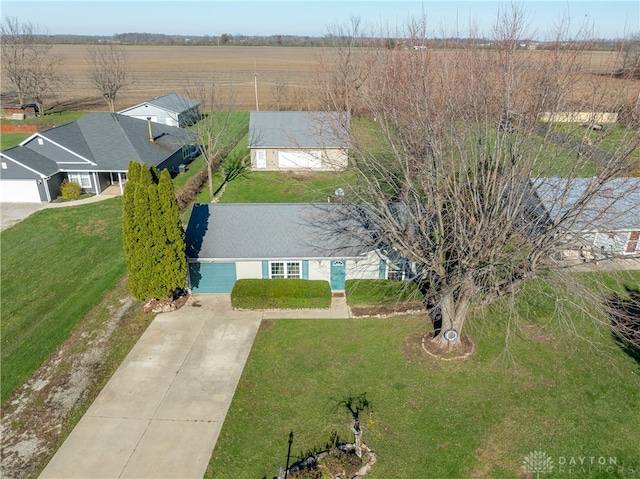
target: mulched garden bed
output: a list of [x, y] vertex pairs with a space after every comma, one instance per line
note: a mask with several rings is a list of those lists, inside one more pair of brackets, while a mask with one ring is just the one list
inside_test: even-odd
[[409, 302], [409, 303], [382, 305], [358, 305], [350, 306], [351, 315], [354, 317], [383, 317], [403, 314], [420, 313], [425, 312], [424, 304], [421, 302]]

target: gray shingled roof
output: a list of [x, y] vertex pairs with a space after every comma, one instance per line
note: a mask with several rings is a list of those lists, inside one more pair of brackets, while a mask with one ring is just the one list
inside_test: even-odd
[[122, 110], [120, 111], [126, 111], [146, 104], [155, 106], [168, 111], [179, 113], [192, 109], [200, 105], [201, 103], [192, 99], [173, 93], [170, 93], [165, 95], [159, 96], [152, 99]]
[[185, 145], [192, 144], [196, 135], [188, 130], [152, 122], [152, 132], [156, 142], [149, 141], [148, 121], [112, 113], [90, 113], [73, 122], [40, 132], [41, 135], [63, 146], [97, 164], [97, 166], [89, 165], [74, 165], [73, 170], [110, 171], [126, 171], [130, 160], [156, 166]]
[[16, 146], [2, 151], [3, 154], [12, 159], [26, 166], [44, 176], [48, 177], [58, 172], [59, 168], [55, 162], [27, 148]]
[[336, 132], [343, 131], [348, 131], [348, 117], [345, 113], [335, 112], [277, 112], [267, 111], [259, 112], [253, 111], [250, 115], [249, 138], [249, 148], [349, 148], [349, 143], [345, 136]]
[[[576, 231], [601, 230], [621, 231], [626, 230], [640, 230], [640, 178], [616, 178], [608, 181], [603, 185], [589, 202], [587, 207], [581, 216], [572, 228]], [[589, 178], [571, 179], [559, 178], [540, 178], [532, 181], [532, 185], [549, 215], [550, 221], [556, 221], [564, 215], [582, 198], [590, 184], [596, 179]]]
[[238, 203], [236, 204], [198, 204], [194, 206], [187, 229], [186, 237], [188, 254], [191, 259], [246, 260], [332, 258], [358, 257], [365, 254], [356, 235], [338, 235], [328, 226], [340, 205], [331, 203], [310, 204], [270, 203]]

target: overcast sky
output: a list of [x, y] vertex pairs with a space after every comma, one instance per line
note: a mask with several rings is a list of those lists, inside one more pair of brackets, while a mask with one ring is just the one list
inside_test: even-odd
[[[70, 34], [109, 35], [131, 32], [218, 36], [222, 33], [252, 35], [271, 35], [280, 34], [322, 36], [328, 32], [331, 25], [343, 24], [352, 16], [359, 17], [365, 24], [377, 27], [384, 26], [392, 31], [404, 25], [410, 16], [417, 17], [423, 9], [427, 15], [433, 36], [439, 36], [443, 28], [450, 33], [457, 24], [464, 31], [471, 22], [477, 24], [482, 32], [488, 32], [498, 10], [504, 3], [492, 1], [427, 1], [356, 0], [352, 1], [246, 1], [242, 0], [230, 1], [207, 0], [191, 1], [159, 0], [125, 1], [74, 0], [70, 1], [0, 0], [1, 16], [17, 17], [20, 22], [31, 22], [52, 34]], [[537, 38], [544, 39], [544, 35], [563, 13], [568, 13], [575, 27], [585, 22], [594, 27], [595, 36], [601, 38], [616, 38], [640, 32], [640, 0], [546, 0], [540, 1], [524, 0], [519, 2], [527, 13], [531, 31], [538, 31]]]

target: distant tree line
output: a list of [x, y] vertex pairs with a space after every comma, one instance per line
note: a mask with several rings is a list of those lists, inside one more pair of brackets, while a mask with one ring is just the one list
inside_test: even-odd
[[[336, 40], [335, 35], [329, 34], [322, 36], [302, 36], [278, 34], [262, 36], [224, 33], [220, 35], [173, 35], [139, 32], [116, 33], [111, 36], [102, 36], [59, 34], [47, 36], [49, 42], [57, 44], [97, 44], [112, 43], [124, 45], [176, 45], [231, 46], [297, 46], [306, 47], [331, 46]], [[471, 44], [481, 44], [491, 47], [493, 42], [488, 38], [435, 37], [423, 40], [430, 48], [454, 48], [467, 46]], [[382, 44], [388, 47], [399, 48], [411, 48], [416, 39], [368, 37], [360, 37], [358, 46], [378, 46]], [[589, 39], [589, 49], [599, 51], [619, 51], [630, 43], [634, 43], [638, 39], [634, 38], [628, 39]], [[532, 39], [520, 39], [522, 47], [544, 49], [557, 48], [557, 45]]]

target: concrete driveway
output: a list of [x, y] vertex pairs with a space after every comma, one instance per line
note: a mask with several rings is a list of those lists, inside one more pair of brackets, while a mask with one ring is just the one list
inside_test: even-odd
[[151, 324], [42, 473], [40, 478], [202, 478], [204, 474], [260, 323], [263, 313], [231, 311], [229, 294], [195, 295], [178, 311], [158, 315]]
[[45, 207], [47, 203], [10, 203], [2, 202], [0, 205], [0, 230], [5, 230], [29, 216], [33, 213]]

